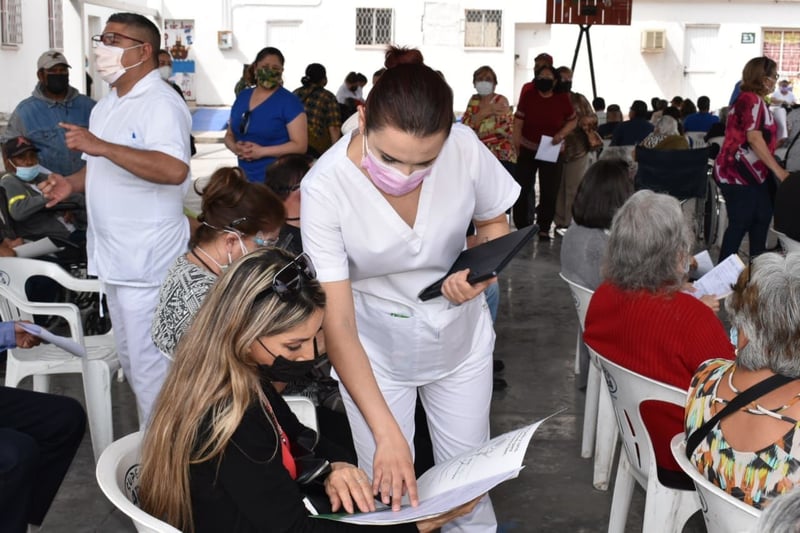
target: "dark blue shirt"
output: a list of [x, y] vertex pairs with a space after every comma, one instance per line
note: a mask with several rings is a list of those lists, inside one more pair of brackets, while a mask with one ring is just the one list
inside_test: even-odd
[[631, 146], [636, 145], [642, 141], [648, 135], [653, 132], [654, 126], [646, 118], [634, 118], [624, 122], [618, 126], [614, 132], [612, 139], [611, 146]]
[[713, 124], [719, 122], [719, 118], [709, 112], [698, 112], [688, 115], [684, 120], [684, 129], [688, 132], [700, 132], [707, 133]]

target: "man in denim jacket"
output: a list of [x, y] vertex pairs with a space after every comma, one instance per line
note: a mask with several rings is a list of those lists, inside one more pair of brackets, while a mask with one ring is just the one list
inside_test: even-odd
[[46, 172], [54, 172], [64, 175], [70, 175], [80, 170], [85, 165], [80, 152], [69, 150], [65, 142], [65, 130], [58, 126], [60, 121], [88, 127], [90, 113], [95, 104], [94, 100], [81, 94], [73, 87], [69, 85], [69, 65], [64, 55], [56, 50], [49, 50], [40, 56], [37, 63], [37, 74], [38, 82], [31, 96], [19, 103], [10, 118], [8, 126], [0, 141], [4, 143], [11, 138], [23, 136], [29, 139], [40, 149], [39, 162]]

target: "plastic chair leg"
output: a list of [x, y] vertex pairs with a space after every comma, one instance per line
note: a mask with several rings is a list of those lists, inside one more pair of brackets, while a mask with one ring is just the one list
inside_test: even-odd
[[33, 390], [37, 392], [48, 393], [50, 389], [50, 376], [46, 374], [33, 374]]
[[632, 469], [625, 453], [621, 453], [619, 461], [613, 495], [608, 528], [608, 533], [624, 533], [633, 492], [636, 482], [632, 472]]
[[580, 374], [580, 356], [582, 339], [581, 336], [581, 330], [579, 329], [577, 335], [575, 353], [574, 370], [574, 374], [576, 375]]
[[8, 357], [5, 375], [5, 379], [4, 386], [9, 387], [16, 388], [19, 383], [25, 376], [20, 372], [20, 368], [16, 361], [12, 357]]
[[608, 388], [602, 385], [599, 392], [599, 399], [597, 413], [597, 433], [595, 441], [593, 480], [593, 485], [596, 489], [604, 491], [608, 489], [618, 438], [618, 429]]
[[595, 445], [595, 435], [597, 430], [598, 414], [598, 401], [600, 393], [601, 383], [601, 373], [595, 361], [590, 361], [586, 393], [581, 450], [581, 457], [586, 458], [592, 457], [593, 449]]
[[104, 361], [85, 361], [83, 371], [83, 381], [86, 407], [95, 462], [99, 459], [101, 453], [113, 440], [112, 404], [110, 390], [111, 376], [109, 366]]
[[646, 491], [646, 497], [643, 526], [643, 531], [662, 531], [666, 533], [681, 533], [685, 524], [692, 515], [702, 508], [696, 492], [672, 489], [662, 485], [656, 480], [651, 480], [648, 476], [648, 485]]

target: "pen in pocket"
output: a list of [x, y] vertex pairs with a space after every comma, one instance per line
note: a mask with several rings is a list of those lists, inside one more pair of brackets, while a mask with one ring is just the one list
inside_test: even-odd
[[410, 318], [410, 316], [405, 314], [392, 312], [391, 314], [390, 312], [390, 316], [396, 318]]

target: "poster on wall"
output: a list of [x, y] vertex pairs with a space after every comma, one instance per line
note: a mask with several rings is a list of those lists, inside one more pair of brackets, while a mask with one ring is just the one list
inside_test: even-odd
[[189, 56], [194, 42], [194, 20], [187, 20], [165, 19], [163, 35], [163, 48], [169, 51], [173, 59], [173, 75], [170, 79], [180, 87], [187, 101], [195, 101], [196, 97], [194, 85], [195, 63]]

